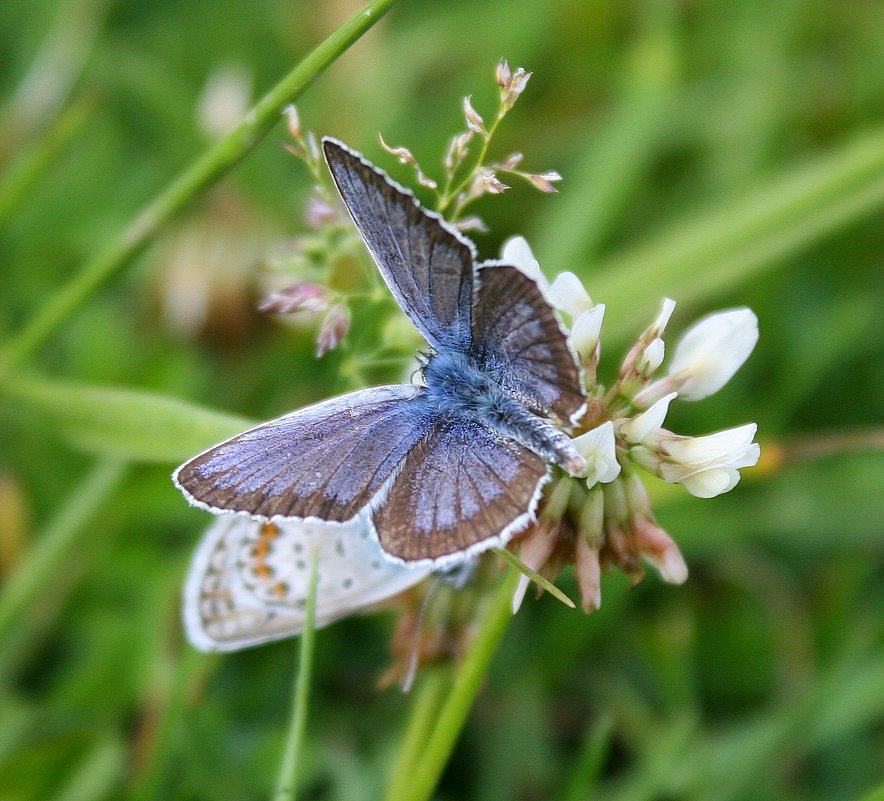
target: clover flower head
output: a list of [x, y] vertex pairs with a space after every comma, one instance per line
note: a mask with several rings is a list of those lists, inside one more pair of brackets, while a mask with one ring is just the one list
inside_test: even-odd
[[[562, 478], [540, 509], [539, 522], [512, 545], [531, 569], [550, 579], [566, 564], [574, 564], [584, 611], [593, 611], [601, 606], [600, 572], [616, 567], [626, 573], [634, 585], [644, 577], [643, 562], [654, 567], [664, 581], [679, 584], [687, 579], [688, 568], [675, 542], [656, 520], [642, 473], [679, 485], [698, 498], [710, 498], [731, 490], [740, 481], [740, 469], [756, 465], [760, 455], [754, 422], [695, 438], [675, 433], [663, 427], [671, 404], [678, 400], [699, 400], [721, 389], [747, 359], [759, 337], [756, 317], [747, 307], [710, 314], [688, 328], [675, 347], [668, 368], [658, 377], [666, 357], [665, 332], [674, 311], [675, 301], [665, 298], [655, 319], [629, 348], [613, 384], [608, 388], [596, 382], [604, 304], [594, 305], [575, 273], [563, 273], [548, 283], [526, 241], [519, 236], [505, 243], [503, 258], [536, 279], [548, 300], [570, 326], [571, 341], [581, 363], [588, 392], [587, 412], [577, 426], [572, 442], [587, 464], [582, 476]], [[529, 579], [524, 579], [514, 600], [520, 603]]]

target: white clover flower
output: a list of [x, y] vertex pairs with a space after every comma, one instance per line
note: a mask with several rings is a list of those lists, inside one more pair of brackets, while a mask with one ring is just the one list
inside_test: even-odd
[[547, 293], [547, 298], [555, 308], [565, 312], [574, 320], [591, 309], [593, 304], [580, 279], [572, 272], [562, 272], [554, 279]]
[[502, 261], [516, 267], [529, 277], [537, 282], [546, 297], [551, 286], [541, 271], [539, 263], [534, 256], [526, 239], [521, 236], [515, 236], [506, 240], [502, 246], [501, 257]]
[[663, 334], [676, 305], [676, 301], [669, 298], [664, 298], [662, 304], [660, 312], [649, 330], [652, 337], [659, 337]]
[[654, 439], [654, 444], [640, 445], [630, 450], [630, 456], [641, 465], [670, 483], [681, 483], [693, 496], [705, 498], [714, 497], [729, 491], [738, 483], [740, 478], [739, 469], [755, 465], [760, 457], [760, 446], [753, 441], [758, 426], [752, 423], [700, 437], [685, 437], [662, 431]]
[[756, 315], [746, 307], [712, 314], [703, 318], [686, 331], [676, 348], [674, 357], [667, 373], [679, 382], [678, 392], [680, 397], [687, 400], [699, 400], [716, 392], [727, 383], [751, 353], [758, 339], [758, 327]]
[[551, 284], [546, 278], [526, 239], [521, 236], [514, 236], [504, 242], [501, 253], [501, 260], [518, 268], [525, 274], [537, 282], [544, 296], [553, 307], [568, 314], [573, 321], [593, 308], [591, 299], [579, 278], [572, 272], [561, 272]]
[[677, 396], [677, 392], [672, 392], [659, 400], [648, 409], [635, 417], [628, 419], [620, 425], [619, 430], [621, 434], [628, 443], [635, 444], [643, 442], [662, 427], [671, 402]]
[[636, 368], [639, 373], [643, 375], [653, 375], [662, 363], [665, 355], [665, 345], [663, 339], [659, 336], [654, 338], [639, 356], [636, 363]]
[[585, 477], [588, 488], [598, 483], [611, 483], [620, 473], [621, 468], [616, 456], [616, 446], [614, 434], [614, 426], [610, 420], [601, 425], [573, 439], [572, 443], [579, 453], [586, 459], [587, 466], [581, 477]]
[[[645, 576], [644, 561], [654, 567], [665, 582], [680, 584], [688, 578], [688, 567], [674, 540], [657, 522], [638, 466], [670, 483], [678, 483], [696, 497], [711, 498], [731, 490], [740, 481], [740, 469], [757, 464], [761, 448], [754, 440], [758, 426], [752, 423], [700, 437], [681, 436], [663, 428], [671, 402], [679, 397], [696, 401], [720, 389], [749, 356], [758, 338], [757, 319], [749, 309], [741, 308], [710, 315], [690, 327], [677, 346], [667, 375], [656, 377], [665, 358], [664, 332], [677, 304], [666, 297], [656, 318], [635, 340], [622, 361], [614, 383], [608, 389], [596, 381], [605, 305], [594, 305], [577, 276], [567, 271], [548, 284], [526, 241], [519, 236], [506, 242], [503, 256], [537, 281], [549, 302], [571, 319], [570, 341], [579, 356], [583, 379], [588, 391], [586, 415], [582, 424], [597, 426], [571, 440], [587, 465], [582, 473], [573, 477], [585, 481], [589, 491], [575, 489], [566, 504], [547, 500], [541, 524], [524, 538], [521, 553], [525, 563], [554, 577], [565, 564], [574, 564], [584, 611], [591, 612], [601, 607], [600, 573], [616, 564], [635, 586]], [[523, 576], [514, 599], [515, 607], [521, 602], [529, 582]], [[567, 489], [567, 477], [558, 484], [556, 492]]]
[[605, 304], [599, 304], [583, 312], [574, 319], [571, 334], [571, 340], [574, 348], [580, 356], [584, 364], [592, 357], [599, 341], [600, 333], [605, 311]]

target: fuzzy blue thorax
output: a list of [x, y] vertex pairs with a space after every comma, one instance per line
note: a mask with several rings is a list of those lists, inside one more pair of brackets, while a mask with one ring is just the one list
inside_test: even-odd
[[496, 383], [466, 354], [451, 350], [444, 350], [429, 357], [422, 373], [427, 386], [423, 399], [432, 411], [452, 420], [467, 419], [482, 423], [503, 436], [510, 438], [541, 456], [545, 461], [557, 464], [570, 473], [578, 473], [586, 464], [574, 448], [569, 438], [548, 420], [533, 413]]

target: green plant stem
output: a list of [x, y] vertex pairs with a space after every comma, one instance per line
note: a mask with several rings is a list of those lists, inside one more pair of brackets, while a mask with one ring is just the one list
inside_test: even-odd
[[273, 801], [294, 801], [298, 763], [303, 745], [310, 691], [315, 638], [315, 625], [318, 567], [318, 552], [314, 551], [312, 556], [305, 612], [305, 626], [301, 635], [298, 662], [298, 673], [295, 685], [292, 720], [284, 750]]
[[884, 801], [884, 783], [882, 783], [868, 793], [861, 797], [860, 801]]
[[448, 667], [429, 668], [424, 672], [412, 703], [411, 712], [398, 752], [386, 798], [393, 799], [405, 797], [412, 778], [414, 767], [419, 758], [445, 696], [451, 685], [451, 675]]
[[32, 548], [14, 572], [0, 594], [0, 643], [20, 613], [50, 580], [56, 570], [70, 553], [77, 537], [107, 499], [119, 485], [125, 473], [125, 463], [116, 459], [106, 459], [96, 464], [36, 540]]
[[110, 797], [125, 769], [127, 755], [120, 740], [107, 738], [100, 741], [92, 747], [66, 780], [61, 791], [54, 797], [54, 801], [95, 801]]
[[63, 287], [54, 295], [8, 345], [0, 360], [7, 367], [21, 364], [105, 282], [124, 267], [135, 255], [141, 251], [173, 216], [240, 161], [275, 125], [284, 107], [301, 95], [316, 78], [395, 4], [398, 0], [372, 0], [314, 50], [259, 101], [230, 133], [211, 147], [136, 215], [129, 225], [92, 259]]
[[41, 138], [14, 160], [0, 178], [0, 226], [4, 223], [18, 207], [20, 202], [40, 180], [52, 166], [61, 151], [78, 133], [86, 122], [93, 108], [93, 103], [90, 98], [75, 103], [52, 121]]
[[510, 571], [492, 599], [478, 634], [455, 679], [453, 686], [418, 762], [414, 765], [410, 781], [398, 795], [388, 794], [387, 801], [426, 801], [431, 797], [466, 720], [480, 686], [512, 617], [511, 600], [520, 575], [517, 571]]
[[608, 716], [604, 716], [591, 725], [559, 801], [587, 801], [597, 787], [606, 755], [610, 747], [613, 729], [613, 720]]

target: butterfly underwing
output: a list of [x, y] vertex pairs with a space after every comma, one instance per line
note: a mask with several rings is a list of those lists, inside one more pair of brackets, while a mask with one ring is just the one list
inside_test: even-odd
[[312, 559], [317, 560], [316, 627], [321, 627], [389, 599], [427, 578], [430, 570], [397, 565], [384, 557], [368, 526], [361, 520], [334, 527], [324, 523], [296, 521], [273, 523], [257, 521], [241, 515], [220, 514], [204, 535], [192, 559], [185, 586], [182, 609], [185, 631], [190, 642], [201, 651], [233, 651], [299, 634], [303, 631]]
[[575, 357], [552, 309], [535, 281], [514, 266], [495, 262], [477, 263], [473, 244], [438, 215], [424, 210], [412, 195], [343, 143], [327, 137], [322, 145], [329, 168], [343, 200], [393, 296], [430, 346], [423, 359], [423, 386], [401, 385], [374, 387], [337, 397], [257, 426], [194, 457], [176, 470], [172, 478], [191, 503], [214, 512], [239, 511], [261, 520], [349, 521], [359, 516], [371, 526], [386, 556], [401, 562], [442, 567], [504, 543], [530, 522], [552, 463], [577, 474], [585, 463], [561, 428], [578, 419], [586, 402]]

